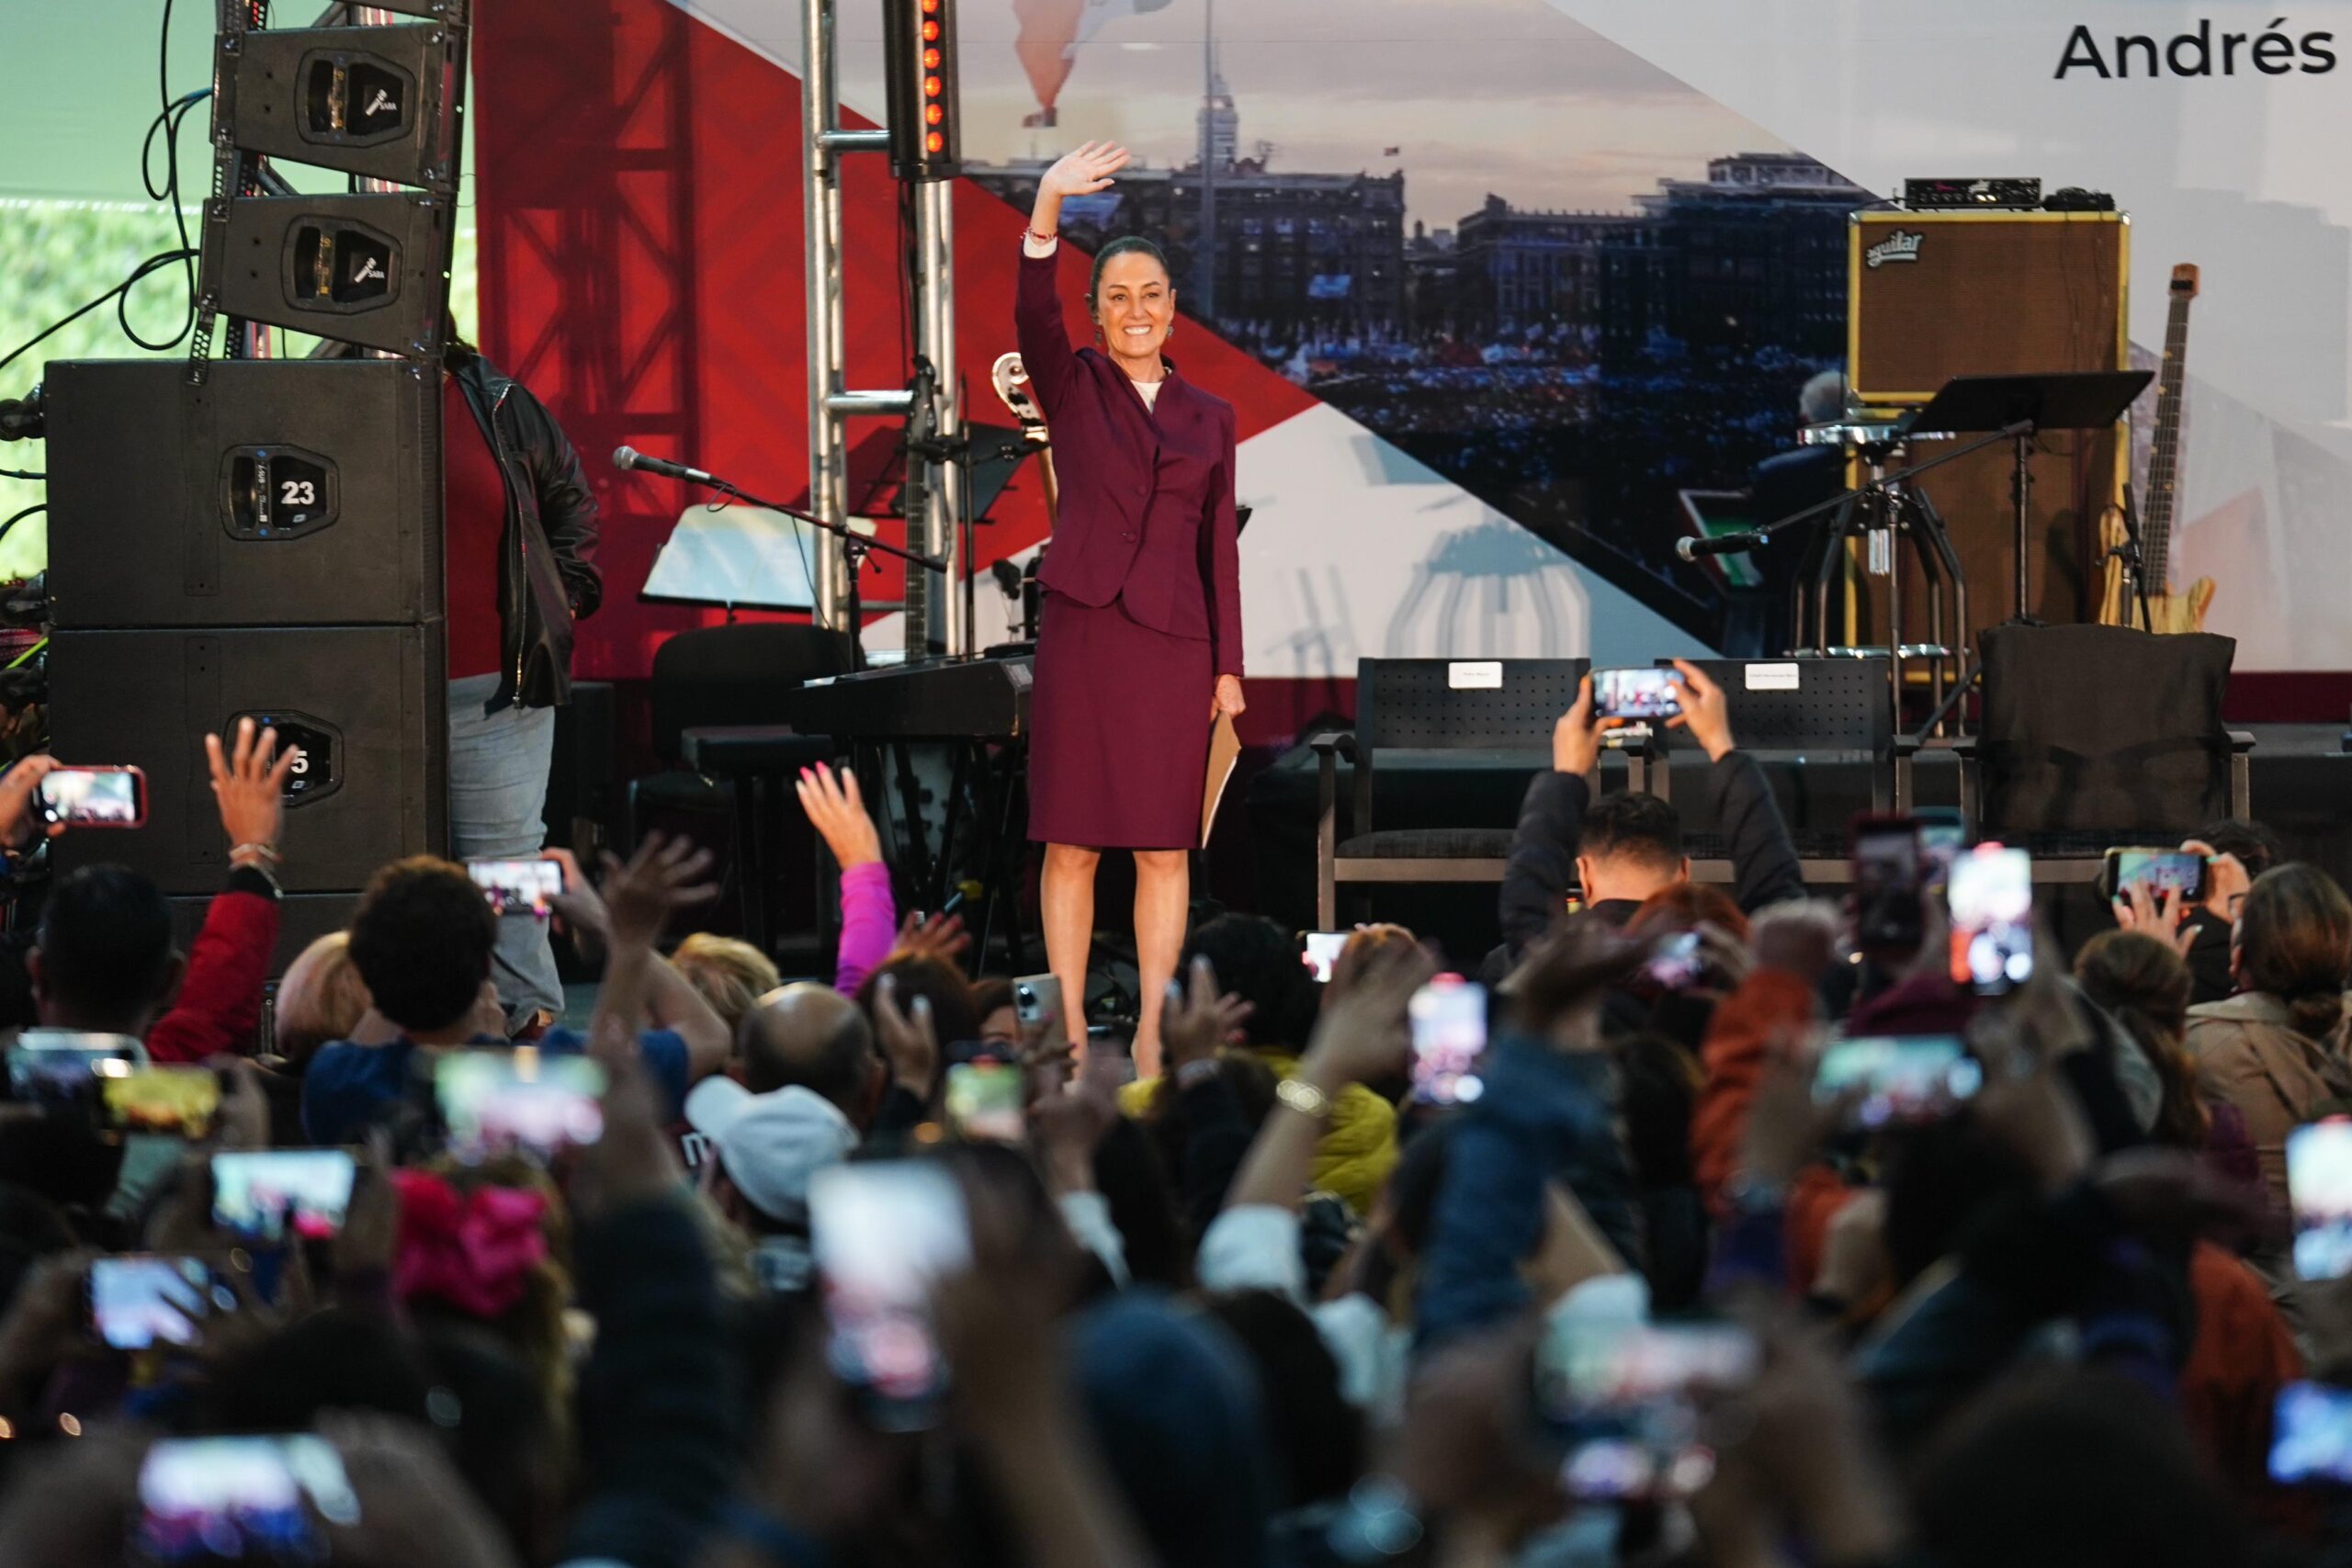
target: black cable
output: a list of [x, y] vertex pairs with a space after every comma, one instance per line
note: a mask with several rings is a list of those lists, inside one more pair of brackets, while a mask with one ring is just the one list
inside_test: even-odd
[[[153, 344], [140, 337], [128, 320], [128, 289], [118, 299], [118, 322], [133, 344], [152, 353], [166, 352], [189, 338], [198, 319], [198, 283], [194, 249], [191, 245], [181, 199], [177, 142], [180, 129], [191, 108], [211, 95], [209, 87], [175, 98], [169, 87], [169, 50], [174, 0], [164, 0], [159, 35], [158, 78], [159, 113], [141, 142], [141, 183], [151, 198], [164, 202], [171, 211], [185, 271], [186, 310], [182, 326], [166, 341]], [[158, 130], [164, 131], [166, 168], [160, 189], [152, 174], [152, 149]]]
[[39, 513], [45, 513], [48, 509], [47, 502], [38, 502], [15, 513], [0, 524], [0, 540], [5, 540], [6, 536], [19, 521]]
[[30, 481], [46, 481], [46, 474], [4, 468], [0, 468], [0, 478], [5, 478]]
[[[194, 254], [194, 251], [173, 251], [157, 254], [138, 265], [128, 278], [73, 311], [0, 359], [0, 369], [5, 367], [66, 326], [119, 296], [126, 300], [130, 290], [152, 273]], [[136, 338], [135, 333], [132, 340], [152, 350], [154, 346]]]

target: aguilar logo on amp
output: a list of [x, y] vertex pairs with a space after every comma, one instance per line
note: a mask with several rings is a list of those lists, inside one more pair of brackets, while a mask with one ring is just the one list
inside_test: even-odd
[[1891, 232], [1883, 239], [1867, 249], [1864, 255], [1865, 265], [1874, 270], [1889, 263], [1915, 263], [1919, 260], [1925, 236], [1923, 231], [1905, 231], [1898, 230]]

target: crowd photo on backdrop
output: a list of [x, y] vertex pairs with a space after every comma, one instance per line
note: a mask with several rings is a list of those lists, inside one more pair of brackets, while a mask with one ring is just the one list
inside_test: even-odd
[[[0, 1568], [2352, 1568], [2352, 734], [2295, 573], [2321, 579], [2341, 385], [2270, 426], [2187, 372], [2188, 332], [2301, 351], [2248, 325], [2242, 268], [2173, 261], [2232, 229], [2038, 177], [1851, 178], [1710, 98], [1751, 19], [1713, 0], [408, 0], [299, 17], [222, 0], [197, 51], [164, 0], [135, 80], [143, 183], [174, 240], [85, 304], [0, 288], [1, 441], [39, 500], [1, 529], [0, 691]], [[1935, 106], [1971, 51], [2030, 52], [2044, 94], [2278, 82], [2312, 141], [2332, 33], [2188, 21], [2111, 39], [1984, 1], [1971, 48], [1918, 51], [1903, 99], [1951, 146], [1993, 145]], [[28, 12], [26, 55], [110, 85], [120, 4]], [[2177, 128], [2111, 96], [2098, 130], [2023, 93], [2005, 110], [2105, 148]], [[138, 252], [91, 238], [26, 269], [80, 299]], [[1811, 52], [1874, 51], [1909, 24], [1823, 8]]]

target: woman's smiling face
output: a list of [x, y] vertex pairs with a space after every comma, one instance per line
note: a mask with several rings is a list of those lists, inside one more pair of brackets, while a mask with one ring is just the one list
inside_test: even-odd
[[1128, 363], [1129, 371], [1154, 367], [1167, 339], [1175, 310], [1173, 287], [1161, 263], [1148, 253], [1129, 250], [1112, 256], [1103, 265], [1096, 288], [1095, 316], [1108, 350], [1118, 360]]

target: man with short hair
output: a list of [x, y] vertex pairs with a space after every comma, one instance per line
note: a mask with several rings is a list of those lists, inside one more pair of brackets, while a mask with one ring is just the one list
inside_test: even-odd
[[[212, 900], [190, 955], [176, 952], [170, 905], [151, 877], [117, 864], [81, 866], [49, 888], [35, 942], [24, 957], [37, 1016], [43, 1027], [122, 1034], [144, 1039], [151, 1060], [162, 1063], [202, 1062], [217, 1055], [250, 1054], [257, 1038], [262, 994], [279, 929], [277, 841], [283, 824], [283, 789], [299, 753], [277, 753], [275, 730], [259, 731], [251, 718], [242, 720], [232, 749], [207, 735], [208, 762], [232, 868], [225, 886]], [[44, 834], [31, 801], [40, 777], [67, 764], [38, 753], [21, 760], [0, 777], [0, 838], [12, 858], [27, 852]], [[64, 829], [52, 823], [44, 831], [52, 838]]]
[[791, 1087], [805, 1088], [833, 1106], [861, 1133], [872, 1128], [891, 1087], [891, 1076], [878, 1051], [870, 1022], [854, 1002], [818, 982], [798, 982], [770, 992], [744, 1020], [741, 1031], [744, 1081], [751, 1093], [767, 1094]]
[[[1620, 925], [1652, 895], [1690, 879], [1679, 816], [1666, 800], [1635, 791], [1594, 801], [1603, 735], [1616, 721], [1596, 717], [1589, 676], [1574, 704], [1555, 727], [1553, 771], [1536, 775], [1528, 789], [1502, 886], [1500, 910], [1510, 964], [1546, 932], [1564, 909], [1572, 877], [1590, 915]], [[1668, 726], [1685, 728], [1707, 753], [1720, 829], [1730, 843], [1737, 903], [1747, 912], [1805, 896], [1798, 856], [1759, 764], [1736, 748], [1724, 692], [1695, 665], [1677, 660], [1674, 691], [1681, 711]]]
[[[406, 1100], [415, 1055], [464, 1046], [504, 1047], [504, 1017], [491, 974], [499, 919], [464, 867], [430, 855], [396, 862], [379, 870], [363, 895], [350, 929], [350, 955], [374, 1003], [350, 1040], [328, 1044], [316, 1053], [303, 1078], [302, 1120], [309, 1139], [317, 1144], [347, 1144]], [[641, 1060], [674, 1114], [694, 1081], [724, 1069], [729, 1050], [726, 1027], [688, 983], [656, 954], [652, 962], [644, 1030], [637, 1037]], [[580, 883], [558, 900], [560, 911], [576, 924], [599, 930], [605, 908], [594, 891]], [[584, 1035], [555, 1028], [534, 1043], [545, 1053], [577, 1054], [585, 1048]]]

